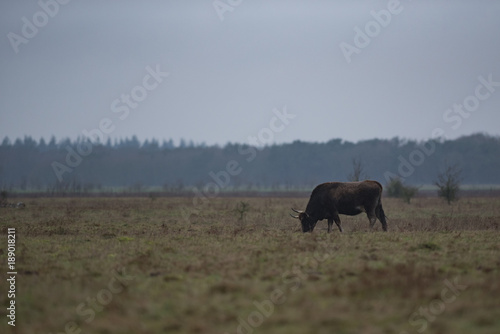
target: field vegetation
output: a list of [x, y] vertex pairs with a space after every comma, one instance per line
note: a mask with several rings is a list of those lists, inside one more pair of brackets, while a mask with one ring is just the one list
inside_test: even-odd
[[[409, 205], [398, 199], [384, 198], [383, 203], [388, 219], [389, 232], [383, 233], [379, 222], [370, 232], [366, 216], [342, 217], [344, 232], [326, 233], [327, 221], [319, 222], [314, 232], [302, 234], [298, 221], [289, 217], [290, 208], [304, 209], [308, 198], [214, 198], [202, 203], [189, 198], [26, 198], [24, 209], [0, 208], [0, 255], [3, 271], [7, 272], [7, 228], [16, 227], [16, 264], [17, 270], [16, 327], [9, 326], [4, 315], [0, 324], [1, 333], [342, 333], [500, 333], [500, 198], [463, 198], [449, 205], [440, 198], [414, 198]], [[0, 283], [2, 306], [7, 306], [7, 283], [4, 278]]]

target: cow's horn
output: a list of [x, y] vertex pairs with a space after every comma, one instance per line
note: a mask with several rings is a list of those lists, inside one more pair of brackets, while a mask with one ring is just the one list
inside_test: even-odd
[[299, 216], [297, 216], [299, 215], [295, 216], [291, 214], [289, 215], [293, 218], [299, 219]]
[[[309, 216], [309, 214], [308, 213], [304, 211], [300, 211], [293, 208], [290, 208], [295, 212], [301, 214], [305, 214], [308, 218]], [[294, 216], [293, 216], [294, 218], [296, 217]]]

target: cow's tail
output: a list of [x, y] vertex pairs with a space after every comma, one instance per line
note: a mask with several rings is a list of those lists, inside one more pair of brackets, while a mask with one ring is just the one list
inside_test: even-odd
[[386, 231], [387, 231], [387, 224], [386, 219], [388, 219], [388, 217], [386, 216], [382, 206], [381, 199], [381, 197], [379, 197], [378, 203], [375, 210], [376, 216], [380, 221], [382, 225], [383, 230]]

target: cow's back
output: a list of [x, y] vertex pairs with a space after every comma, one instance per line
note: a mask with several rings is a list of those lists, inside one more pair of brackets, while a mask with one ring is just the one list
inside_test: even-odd
[[371, 180], [367, 180], [359, 182], [331, 182], [320, 184], [313, 190], [307, 207], [306, 212], [319, 212], [324, 213], [334, 208], [341, 212], [356, 212], [359, 208], [373, 206], [379, 201], [383, 190], [382, 186], [379, 182]]

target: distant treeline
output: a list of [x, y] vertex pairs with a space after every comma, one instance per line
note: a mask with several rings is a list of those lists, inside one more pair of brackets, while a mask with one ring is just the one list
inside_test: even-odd
[[58, 141], [53, 137], [48, 143], [43, 139], [37, 141], [29, 137], [12, 142], [6, 136], [0, 146], [0, 189], [5, 190], [61, 191], [84, 192], [110, 189], [119, 187], [137, 191], [152, 186], [159, 187], [166, 191], [181, 191], [194, 187], [209, 194], [224, 190], [257, 190], [261, 189], [290, 190], [307, 188], [326, 181], [346, 181], [353, 172], [353, 160], [362, 165], [361, 177], [378, 180], [385, 185], [390, 177], [399, 177], [407, 184], [419, 185], [432, 184], [446, 164], [458, 164], [462, 170], [463, 184], [500, 184], [500, 137], [476, 134], [452, 140], [434, 140], [420, 142], [395, 138], [387, 140], [375, 139], [354, 143], [336, 139], [323, 143], [312, 143], [297, 141], [293, 143], [260, 147], [229, 143], [222, 147], [183, 142], [175, 146], [172, 140], [161, 143], [155, 140], [141, 142], [135, 137], [102, 144], [83, 139]]

